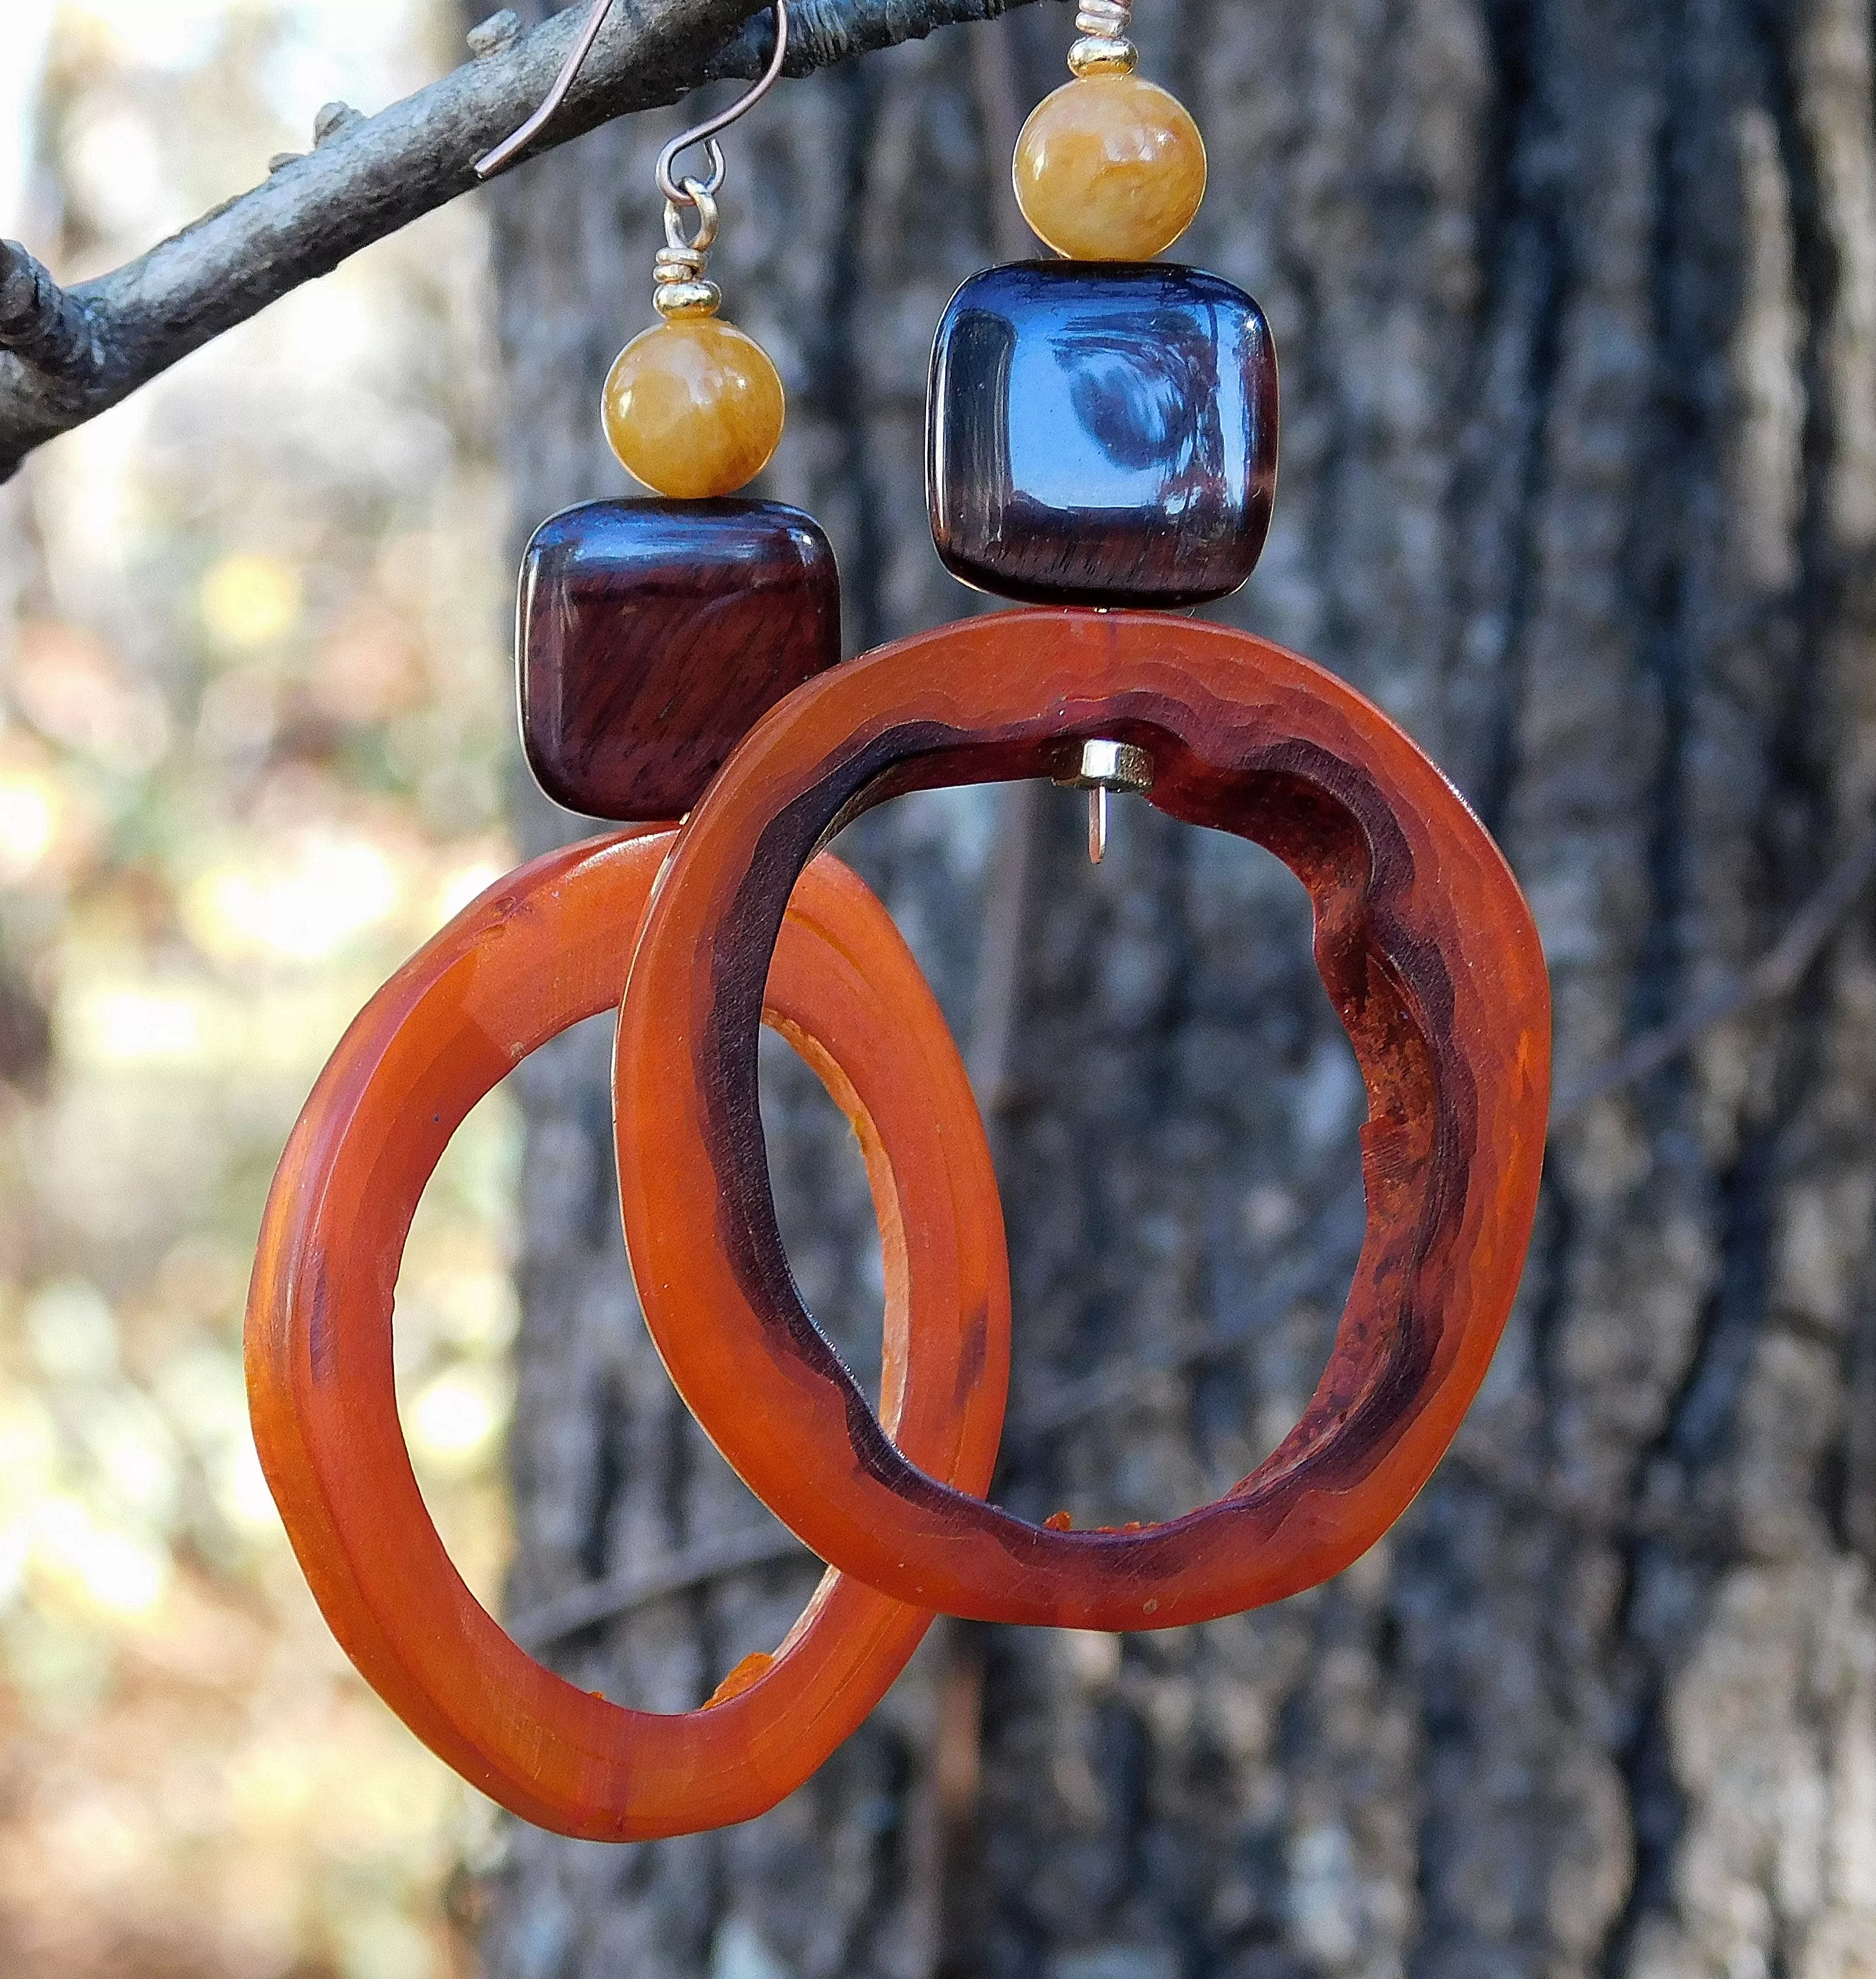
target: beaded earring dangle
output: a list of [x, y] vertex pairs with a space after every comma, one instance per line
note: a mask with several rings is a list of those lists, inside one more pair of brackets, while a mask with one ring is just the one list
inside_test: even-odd
[[[694, 499], [731, 495], [755, 478], [773, 455], [784, 423], [784, 393], [774, 365], [757, 342], [718, 317], [722, 292], [704, 272], [721, 218], [716, 203], [728, 167], [718, 137], [765, 97], [779, 78], [787, 54], [790, 24], [787, 0], [772, 0], [775, 42], [768, 64], [753, 88], [724, 111], [677, 136], [661, 151], [654, 174], [664, 198], [665, 245], [655, 257], [653, 304], [662, 321], [630, 341], [613, 364], [602, 396], [605, 432], [620, 462], [642, 483], [667, 497]], [[587, 58], [609, 13], [612, 0], [597, 0], [549, 95], [529, 120], [474, 165], [478, 178], [486, 182], [519, 157], [553, 119]], [[708, 179], [674, 176], [678, 158], [701, 144], [711, 167]], [[695, 214], [696, 230], [685, 237], [685, 213]]]
[[928, 489], [934, 542], [947, 569], [973, 586], [1023, 602], [1167, 608], [1216, 599], [1239, 588], [1254, 570], [1268, 531], [1278, 466], [1278, 393], [1274, 347], [1264, 316], [1250, 296], [1213, 273], [1147, 260], [1179, 237], [1196, 214], [1205, 188], [1205, 152], [1195, 125], [1176, 99], [1138, 76], [1125, 0], [1085, 0], [1069, 62], [1076, 78], [1042, 101], [1022, 128], [1013, 169], [1018, 200], [1032, 228], [1066, 258], [995, 267], [966, 280], [947, 307], [935, 338], [929, 397]]
[[[655, 258], [653, 303], [662, 321], [628, 342], [612, 367], [602, 397], [608, 440], [623, 465], [641, 482], [666, 496], [692, 499], [733, 494], [761, 472], [779, 443], [784, 419], [784, 392], [775, 366], [757, 343], [718, 317], [722, 292], [704, 272], [720, 225], [716, 201], [727, 167], [715, 135], [762, 98], [780, 74], [789, 38], [787, 0], [777, 0], [774, 50], [765, 75], [747, 94], [721, 114], [671, 141], [658, 160], [655, 177], [665, 199], [665, 244]], [[711, 167], [708, 180], [672, 176], [678, 155], [701, 142], [705, 145]], [[687, 208], [697, 216], [696, 231], [687, 240], [683, 225]]]
[[[264, 1219], [248, 1306], [247, 1370], [257, 1449], [308, 1580], [334, 1633], [381, 1696], [436, 1752], [512, 1811], [558, 1831], [599, 1840], [651, 1839], [747, 1820], [794, 1789], [872, 1709], [929, 1628], [932, 1616], [831, 1573], [781, 1644], [739, 1662], [699, 1710], [635, 1712], [563, 1681], [515, 1644], [461, 1584], [416, 1493], [390, 1387], [391, 1291], [413, 1210], [434, 1165], [469, 1109], [525, 1055], [623, 994], [635, 927], [675, 833], [653, 826], [550, 854], [505, 877], [461, 913], [366, 1007], [330, 1062], [286, 1149]], [[725, 164], [715, 136], [773, 85], [787, 47], [787, 0], [775, 0], [776, 48], [762, 80], [734, 106], [665, 147], [656, 173], [668, 204], [653, 300], [663, 322], [626, 345], [605, 383], [604, 428], [621, 462], [659, 492], [648, 499], [583, 503], [543, 523], [525, 553], [518, 629], [522, 729], [530, 764], [550, 797], [590, 814], [647, 824], [688, 810], [734, 744], [775, 701], [840, 657], [840, 591], [832, 552], [810, 518], [777, 504], [728, 499], [767, 462], [782, 425], [782, 386], [761, 347], [715, 317], [720, 293], [705, 273]], [[887, 1260], [881, 1407], [906, 1449], [966, 1492], [987, 1488], [999, 1439], [1007, 1382], [1009, 1293], [999, 1195], [966, 1072], [936, 1003], [883, 907], [850, 871], [823, 857], [793, 904], [764, 1009], [846, 1112], [864, 1151]], [[486, 177], [520, 154], [556, 110], [599, 33], [610, 0], [597, 0], [547, 101], [479, 167]], [[707, 145], [709, 177], [675, 178], [678, 156]]]
[[1079, 35], [1066, 58], [1074, 80], [1056, 90], [1030, 114], [1018, 137], [1013, 171], [1016, 194], [1024, 217], [1040, 239], [1068, 259], [1082, 261], [1146, 261], [1171, 245], [1189, 227], [1205, 194], [1208, 167], [1202, 139], [1191, 114], [1169, 92], [1137, 75], [1138, 51], [1129, 38], [1130, 0], [1083, 0], [1076, 20]]
[[[661, 320], [628, 341], [612, 365], [602, 394], [602, 426], [612, 450], [654, 498], [584, 502], [543, 522], [523, 554], [516, 648], [524, 749], [537, 781], [556, 803], [588, 816], [621, 821], [672, 820], [689, 810], [733, 747], [771, 704], [840, 657], [840, 586], [832, 546], [813, 518], [782, 503], [731, 499], [769, 462], [783, 431], [785, 394], [773, 363], [757, 342], [719, 317], [721, 290], [706, 274], [727, 165], [718, 137], [767, 94], [781, 74], [789, 43], [787, 0], [773, 0], [775, 45], [762, 77], [730, 108], [674, 138], [659, 154], [654, 178], [665, 199], [665, 244], [654, 259], [653, 305]], [[542, 108], [476, 167], [487, 178], [517, 158], [554, 114], [596, 38], [612, 0], [598, 0]], [[706, 177], [678, 175], [678, 160], [701, 144], [709, 163]]]
[[[1277, 360], [1267, 320], [1250, 296], [1213, 273], [1149, 260], [1185, 232], [1205, 191], [1205, 154], [1196, 124], [1175, 97], [1139, 76], [1128, 0], [1083, 0], [1068, 62], [1075, 78], [1043, 100], [1022, 127], [1013, 167], [1017, 200], [1030, 227], [1065, 259], [996, 267], [967, 280], [948, 306], [933, 343], [928, 418], [928, 492], [934, 543], [946, 567], [972, 586], [1030, 603], [1178, 608], [1224, 597], [1246, 582], [1262, 552], [1274, 499], [1279, 427]], [[1089, 791], [1089, 857], [1105, 853], [1109, 793], [1150, 789], [1152, 765], [1143, 751], [1103, 738], [1059, 764], [1056, 780]]]

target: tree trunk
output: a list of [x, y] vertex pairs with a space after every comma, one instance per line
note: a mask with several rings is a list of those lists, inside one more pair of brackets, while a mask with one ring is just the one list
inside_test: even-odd
[[[514, 1830], [487, 1933], [493, 1979], [1276, 1978], [1294, 1974], [1838, 1979], [1876, 1972], [1876, 966], [1860, 907], [1789, 998], [1707, 1029], [1688, 1054], [1580, 1110], [1557, 1132], [1525, 1291], [1484, 1393], [1437, 1476], [1390, 1540], [1331, 1585], [1269, 1611], [1126, 1639], [943, 1625], [874, 1720], [791, 1803], [734, 1832], [615, 1850]], [[1156, 0], [1139, 22], [1145, 69], [1188, 102], [1211, 145], [1211, 192], [1182, 256], [1251, 287], [1271, 317], [1285, 369], [1285, 462], [1271, 549], [1228, 616], [1343, 672], [1440, 761], [1503, 843], [1536, 908], [1555, 980], [1559, 1092], [1752, 966], [1866, 824], [1876, 777], [1876, 161], [1867, 0]], [[1323, 1363], [1359, 1233], [1359, 1080], [1310, 963], [1301, 893], [1271, 859], [1123, 803], [1109, 864], [1088, 868], [1076, 798], [1036, 791], [934, 794], [888, 807], [842, 841], [902, 921], [971, 1053], [998, 1142], [1016, 1295], [1016, 1371], [1000, 1497], [1081, 1524], [1166, 1515], [1216, 1493], [1280, 1439]], [[787, 86], [736, 135], [719, 275], [731, 314], [777, 355], [791, 389], [790, 439], [767, 486], [820, 515], [840, 549], [853, 648], [974, 608], [930, 552], [920, 468], [926, 354], [950, 287], [1013, 247], [1006, 174], [1014, 114], [1059, 78], [1067, 21], [1042, 8]], [[578, 1036], [530, 1068], [524, 1367], [515, 1440], [516, 1609], [764, 1520], [683, 1415], [636, 1319], [612, 1203], [603, 1036]], [[647, 313], [660, 116], [605, 131], [517, 175], [499, 202], [519, 521], [618, 486], [592, 409], [605, 364]], [[814, 1576], [781, 1561], [711, 1580], [562, 1640], [552, 1653], [576, 1682], [650, 1707], [694, 1704], [745, 1649], [774, 1645]], [[810, 1302], [844, 1341], [877, 1327], [877, 1258], [860, 1167], [810, 1077], [778, 1050], [764, 1102], [785, 1230]], [[568, 829], [532, 803], [535, 842]]]

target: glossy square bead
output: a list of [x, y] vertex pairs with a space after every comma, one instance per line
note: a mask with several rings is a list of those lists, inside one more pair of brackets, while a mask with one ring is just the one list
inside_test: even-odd
[[594, 502], [563, 511], [540, 525], [522, 558], [517, 631], [522, 729], [528, 762], [545, 794], [568, 810], [618, 822], [674, 819], [692, 807], [734, 746], [771, 705], [840, 658], [840, 581], [831, 545], [811, 517], [784, 505], [754, 501], [653, 499]]
[[1278, 392], [1274, 347], [1265, 318], [1251, 297], [1218, 277], [1179, 266], [1044, 261], [994, 267], [968, 280], [949, 304], [934, 343], [928, 412], [928, 492], [934, 539], [945, 566], [971, 585], [1032, 602], [1174, 607], [1225, 596], [1251, 575], [1267, 535], [1278, 467]]

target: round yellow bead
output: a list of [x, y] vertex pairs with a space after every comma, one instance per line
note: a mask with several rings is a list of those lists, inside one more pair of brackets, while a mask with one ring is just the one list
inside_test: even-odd
[[1049, 246], [1070, 259], [1143, 261], [1159, 253], [1184, 233], [1200, 207], [1206, 183], [1206, 154], [1197, 125], [1183, 106], [1166, 91], [1133, 75], [1096, 75], [1074, 81], [1052, 92], [1030, 114], [1019, 137], [1013, 170], [1016, 197], [1029, 226]]
[[784, 392], [775, 366], [760, 346], [741, 331], [713, 317], [675, 320], [648, 330], [628, 344], [615, 362], [604, 388], [602, 410], [608, 439], [621, 462], [637, 479], [660, 494], [683, 499], [734, 493], [760, 472], [775, 450], [784, 423]]

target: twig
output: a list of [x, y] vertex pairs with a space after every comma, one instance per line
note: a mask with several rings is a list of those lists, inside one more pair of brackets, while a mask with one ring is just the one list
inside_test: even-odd
[[[936, 1719], [923, 1772], [908, 1799], [906, 1909], [913, 1922], [913, 1971], [921, 1979], [969, 1968], [973, 1932], [971, 1925], [981, 1878], [976, 1844], [982, 1772], [986, 1658], [983, 1626], [941, 1616], [927, 1641]], [[997, 820], [985, 882], [976, 987], [969, 1035], [969, 1070], [995, 1156], [1003, 1155], [1018, 1083], [1013, 1075], [1023, 1012], [1026, 945], [1040, 853], [1046, 786], [1030, 779], [1003, 785], [994, 795]], [[970, 51], [973, 93], [987, 152], [1000, 158], [1013, 154], [1023, 117], [1011, 31], [1006, 26], [973, 38]], [[992, 245], [999, 260], [1022, 259], [1033, 246], [1007, 178], [993, 187]]]
[[[368, 118], [326, 106], [312, 152], [277, 159], [267, 179], [121, 268], [65, 290], [17, 243], [0, 243], [0, 482], [35, 447], [115, 404], [194, 350], [372, 243], [476, 187], [472, 163], [525, 118], [547, 91], [585, 14], [575, 7], [521, 35], [500, 15], [470, 35], [477, 58], [409, 98]], [[774, 35], [766, 17], [752, 21], [750, 0], [643, 0], [615, 13], [537, 155], [623, 114], [672, 102], [704, 81], [757, 74]], [[1026, 0], [804, 0], [796, 12], [787, 71], [798, 75], [954, 24], [992, 18]]]
[[[1358, 1191], [1331, 1216], [1329, 1241], [1319, 1255], [1279, 1281], [1249, 1311], [1229, 1325], [1139, 1356], [1064, 1388], [1021, 1414], [1010, 1424], [1012, 1436], [1021, 1439], [1055, 1434], [1135, 1394], [1142, 1374], [1177, 1368], [1231, 1351], [1255, 1328], [1300, 1298], [1331, 1289], [1352, 1269], [1360, 1241], [1361, 1198]], [[693, 1546], [651, 1566], [577, 1588], [515, 1618], [508, 1631], [518, 1644], [536, 1653], [588, 1628], [613, 1620], [665, 1598], [755, 1567], [792, 1561], [812, 1561], [813, 1555], [787, 1531], [775, 1527]]]
[[57, 374], [77, 376], [94, 361], [90, 325], [77, 299], [62, 290], [41, 264], [15, 243], [0, 244], [0, 350], [12, 351], [35, 367]]
[[1710, 1029], [1749, 1008], [1783, 997], [1796, 988], [1876, 873], [1876, 824], [1860, 838], [1797, 914], [1778, 943], [1738, 983], [1694, 1005], [1680, 1017], [1636, 1039], [1613, 1059], [1570, 1089], [1553, 1106], [1550, 1124], [1552, 1133], [1574, 1119], [1596, 1100], [1642, 1079], [1685, 1052]]
[[993, 1144], [1011, 1100], [1013, 1054], [1020, 1005], [1025, 938], [1030, 921], [1030, 899], [1044, 786], [1027, 780], [1004, 786], [995, 795], [998, 819], [986, 880], [977, 971], [969, 1034], [969, 1073]]
[[517, 1617], [507, 1626], [509, 1635], [520, 1646], [537, 1652], [589, 1627], [716, 1580], [764, 1565], [813, 1559], [799, 1540], [781, 1527], [744, 1533], [691, 1547], [649, 1568], [580, 1586]]
[[1365, 1233], [1365, 1198], [1359, 1185], [1337, 1202], [1324, 1219], [1318, 1248], [1312, 1255], [1277, 1278], [1245, 1311], [1225, 1324], [1165, 1341], [1045, 1394], [1023, 1408], [1011, 1423], [1009, 1434], [1019, 1441], [1052, 1436], [1139, 1397], [1147, 1377], [1175, 1372], [1237, 1351], [1251, 1333], [1304, 1300], [1333, 1294], [1352, 1275]]

